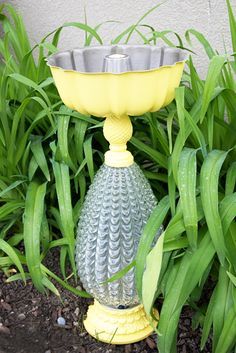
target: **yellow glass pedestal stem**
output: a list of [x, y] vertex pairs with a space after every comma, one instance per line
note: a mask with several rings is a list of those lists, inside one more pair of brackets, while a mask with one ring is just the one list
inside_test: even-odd
[[119, 117], [113, 116], [108, 116], [105, 121], [103, 131], [105, 137], [109, 143], [109, 150], [105, 154], [105, 164], [111, 167], [116, 167], [118, 168], [123, 167], [127, 167], [133, 164], [134, 159], [131, 153], [127, 149], [127, 143], [132, 136], [133, 131], [132, 126], [130, 119], [128, 115], [124, 115]]

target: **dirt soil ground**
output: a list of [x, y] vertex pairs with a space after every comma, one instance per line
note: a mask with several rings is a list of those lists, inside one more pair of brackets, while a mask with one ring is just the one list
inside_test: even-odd
[[[31, 281], [28, 281], [26, 286], [21, 282], [5, 283], [6, 278], [0, 273], [0, 353], [68, 353], [72, 352], [83, 353], [111, 353], [115, 352], [119, 353], [152, 353], [157, 352], [156, 345], [156, 336], [154, 335], [141, 342], [122, 346], [118, 346], [101, 343], [89, 336], [86, 332], [83, 326], [83, 318], [85, 317], [88, 305], [91, 301], [87, 299], [78, 298], [70, 292], [58, 287], [61, 294], [61, 300], [53, 294], [45, 295], [39, 293], [34, 289]], [[179, 327], [178, 342], [178, 353], [200, 353], [199, 345], [200, 339], [199, 331], [193, 331], [191, 327], [191, 310], [185, 309], [182, 314]], [[65, 326], [58, 325], [57, 320], [59, 316], [65, 318]], [[209, 343], [203, 353], [211, 353], [211, 348]]]

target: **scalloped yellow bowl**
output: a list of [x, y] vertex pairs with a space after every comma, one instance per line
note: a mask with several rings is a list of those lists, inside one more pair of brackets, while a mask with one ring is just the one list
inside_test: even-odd
[[[182, 53], [179, 61], [173, 61], [173, 65], [165, 65], [155, 68], [118, 73], [98, 72], [81, 72], [81, 70], [69, 69], [63, 67], [68, 60], [67, 56], [71, 57], [71, 52], [66, 52], [57, 54], [58, 65], [53, 62], [54, 58], [49, 63], [53, 77], [62, 100], [68, 107], [86, 115], [90, 114], [100, 117], [106, 117], [110, 115], [120, 116], [127, 114], [132, 116], [144, 114], [146, 112], [154, 112], [167, 105], [175, 98], [175, 90], [179, 85], [183, 71], [186, 58]], [[99, 61], [101, 56], [99, 48], [83, 49], [86, 54], [90, 53], [91, 57], [80, 58], [79, 62], [82, 67], [86, 67], [86, 62], [96, 61], [95, 55], [99, 52]], [[137, 50], [140, 51], [140, 47], [144, 47], [145, 55], [147, 51], [151, 52], [155, 60], [158, 54], [158, 50], [166, 53], [167, 58], [172, 55], [171, 51], [178, 50], [173, 48], [162, 49], [149, 46], [137, 46]], [[133, 62], [136, 66], [141, 64], [136, 60], [140, 60], [142, 65], [142, 54], [138, 52], [135, 60], [139, 63]], [[135, 46], [120, 46], [127, 51], [132, 50]], [[60, 65], [61, 61], [63, 65]]]

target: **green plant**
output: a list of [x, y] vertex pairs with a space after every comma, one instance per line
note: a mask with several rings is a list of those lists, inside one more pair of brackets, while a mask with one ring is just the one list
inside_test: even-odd
[[[70, 111], [64, 107], [53, 84], [49, 69], [45, 62], [45, 57], [55, 50], [62, 27], [53, 32], [52, 43], [46, 43], [46, 36], [36, 48], [31, 49], [27, 35], [21, 19], [10, 5], [3, 5], [1, 9], [0, 20], [3, 24], [4, 36], [0, 41], [0, 52], [2, 56], [0, 67], [1, 90], [0, 97], [1, 126], [0, 139], [1, 168], [0, 187], [0, 217], [1, 231], [0, 235], [2, 255], [0, 259], [0, 266], [7, 272], [9, 267], [13, 264], [18, 267], [20, 273], [10, 277], [9, 281], [20, 278], [24, 279], [30, 276], [35, 286], [42, 292], [47, 287], [55, 293], [59, 294], [56, 288], [48, 277], [52, 277], [76, 294], [88, 297], [89, 295], [70, 286], [66, 281], [66, 263], [69, 258], [71, 270], [75, 275], [74, 250], [74, 225], [77, 221], [86, 190], [87, 177], [93, 177], [93, 152], [91, 146], [91, 135], [86, 133], [87, 124], [98, 124], [94, 118], [87, 119], [79, 114]], [[60, 266], [64, 281], [48, 270], [43, 264], [48, 251], [56, 246], [60, 248]], [[93, 35], [100, 44], [102, 40], [93, 29], [85, 24], [75, 23], [68, 23], [63, 26], [73, 26], [83, 30], [88, 34], [88, 41]], [[35, 49], [38, 49], [38, 59], [36, 63], [33, 56]], [[26, 265], [29, 272], [24, 272], [21, 264]], [[75, 195], [72, 201], [71, 192]]]
[[[203, 349], [209, 335], [212, 333], [213, 351], [217, 353], [232, 352], [236, 347], [236, 267], [235, 261], [236, 239], [236, 195], [235, 191], [236, 175], [236, 110], [235, 55], [219, 56], [202, 35], [194, 30], [190, 30], [186, 32], [187, 40], [193, 34], [204, 47], [210, 61], [207, 77], [205, 81], [199, 78], [191, 57], [188, 64], [189, 72], [185, 74], [183, 85], [176, 91], [176, 108], [173, 104], [161, 113], [161, 118], [167, 121], [167, 129], [163, 135], [170, 148], [167, 171], [168, 179], [167, 183], [168, 195], [162, 199], [151, 217], [143, 233], [136, 260], [137, 289], [143, 300], [146, 311], [151, 313], [156, 298], [163, 295], [163, 301], [158, 328], [158, 348], [161, 353], [176, 353], [177, 326], [182, 308], [187, 303], [196, 310], [197, 325], [203, 323], [201, 345]], [[236, 21], [229, 2], [227, 0], [232, 38], [232, 45], [235, 50], [235, 35]], [[152, 131], [147, 145], [152, 146], [148, 155], [153, 161], [157, 146], [153, 142], [153, 135], [158, 142], [158, 136]], [[151, 251], [151, 245], [157, 230], [164, 221], [165, 231]], [[204, 288], [208, 289], [210, 296], [208, 306], [200, 300], [204, 295]], [[136, 134], [141, 150], [142, 132], [136, 129]], [[214, 290], [209, 289], [210, 282]], [[160, 121], [160, 114], [155, 117]]]
[[[235, 45], [236, 21], [229, 0], [227, 1], [232, 39], [233, 55], [218, 55], [203, 35], [192, 28], [186, 32], [184, 42], [176, 32], [157, 30], [143, 22], [147, 13], [135, 24], [115, 38], [111, 43], [127, 42], [134, 33], [146, 43], [155, 44], [160, 40], [171, 46], [188, 47], [193, 36], [203, 45], [210, 62], [206, 80], [200, 79], [191, 56], [180, 88], [176, 91], [176, 100], [163, 110], [134, 119], [134, 135], [129, 146], [150, 182], [160, 202], [150, 218], [144, 230], [135, 263], [115, 276], [120, 276], [136, 264], [137, 289], [147, 312], [151, 312], [156, 298], [163, 298], [158, 333], [158, 346], [160, 353], [174, 353], [176, 349], [176, 339], [179, 317], [183, 306], [188, 303], [196, 312], [196, 325], [202, 325], [202, 348], [210, 334], [213, 338], [213, 353], [228, 353], [235, 350], [236, 340], [235, 330], [236, 318], [236, 263], [235, 259], [236, 241], [236, 195], [235, 191], [236, 175], [236, 87], [235, 78], [236, 68]], [[68, 284], [67, 277], [75, 273], [74, 254], [74, 231], [87, 188], [103, 160], [103, 152], [108, 148], [101, 132], [102, 122], [94, 117], [87, 117], [66, 108], [60, 100], [44, 58], [55, 51], [63, 28], [71, 25], [85, 32], [85, 45], [90, 45], [92, 40], [103, 43], [98, 33], [101, 24], [94, 29], [84, 23], [68, 23], [48, 35], [35, 48], [31, 48], [21, 19], [10, 5], [3, 5], [0, 10], [0, 20], [3, 24], [4, 36], [0, 41], [0, 91], [0, 170], [0, 247], [1, 251], [0, 266], [9, 276], [14, 266], [19, 272], [10, 276], [7, 281], [30, 278], [41, 292], [47, 288], [59, 294], [51, 278], [75, 293], [84, 297], [89, 295]], [[54, 247], [58, 247], [60, 252], [60, 269], [63, 280], [46, 267], [45, 262], [48, 252]], [[153, 249], [153, 240], [161, 223], [165, 230]], [[209, 289], [210, 303], [201, 300], [210, 283], [213, 289]], [[37, 49], [39, 54], [36, 61], [33, 54]]]

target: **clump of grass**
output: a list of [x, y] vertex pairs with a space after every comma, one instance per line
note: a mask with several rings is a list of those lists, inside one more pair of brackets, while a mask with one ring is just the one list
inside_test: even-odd
[[[232, 55], [218, 55], [204, 36], [193, 29], [187, 30], [184, 41], [176, 32], [158, 31], [144, 22], [145, 16], [157, 7], [153, 8], [138, 21], [115, 38], [112, 43], [127, 42], [134, 33], [145, 43], [156, 44], [161, 41], [171, 46], [186, 47], [191, 44], [190, 40], [193, 36], [201, 43], [209, 59], [209, 66], [206, 79], [201, 79], [194, 64], [194, 55], [190, 57], [181, 85], [177, 90], [175, 101], [159, 112], [146, 114], [134, 119], [134, 134], [129, 146], [150, 182], [159, 202], [143, 232], [135, 262], [114, 277], [120, 277], [135, 264], [136, 270], [137, 289], [147, 312], [151, 312], [156, 298], [162, 295], [163, 301], [158, 328], [158, 348], [161, 353], [176, 353], [176, 339], [179, 316], [184, 305], [189, 304], [196, 312], [195, 327], [202, 325], [201, 349], [211, 334], [213, 339], [213, 353], [230, 353], [236, 349], [236, 263], [235, 259], [236, 243], [236, 189], [236, 90], [235, 75], [236, 71], [235, 50], [236, 21], [229, 0], [227, 0], [233, 51]], [[98, 33], [101, 24], [94, 29], [86, 23], [67, 23], [44, 38], [35, 48], [31, 48], [22, 20], [10, 5], [3, 5], [0, 10], [0, 20], [3, 24], [4, 36], [0, 41], [0, 126], [0, 226], [0, 266], [9, 277], [8, 281], [31, 278], [38, 290], [43, 291], [47, 289], [59, 294], [51, 279], [55, 280], [68, 289], [81, 296], [89, 296], [86, 292], [78, 290], [68, 284], [67, 279], [71, 274], [75, 276], [74, 251], [74, 233], [86, 191], [103, 159], [103, 152], [108, 148], [101, 131], [101, 121], [94, 117], [86, 117], [65, 107], [59, 97], [44, 58], [56, 50], [63, 27], [73, 26], [85, 32], [85, 45], [89, 45], [94, 41], [101, 44], [102, 40]], [[59, 247], [61, 279], [45, 266], [45, 260], [49, 251], [55, 247]], [[202, 304], [203, 291], [210, 279], [213, 288], [209, 302]], [[152, 249], [153, 239], [162, 223], [165, 231]], [[38, 48], [38, 57], [35, 61], [33, 52]], [[12, 267], [17, 273], [11, 276]]]

